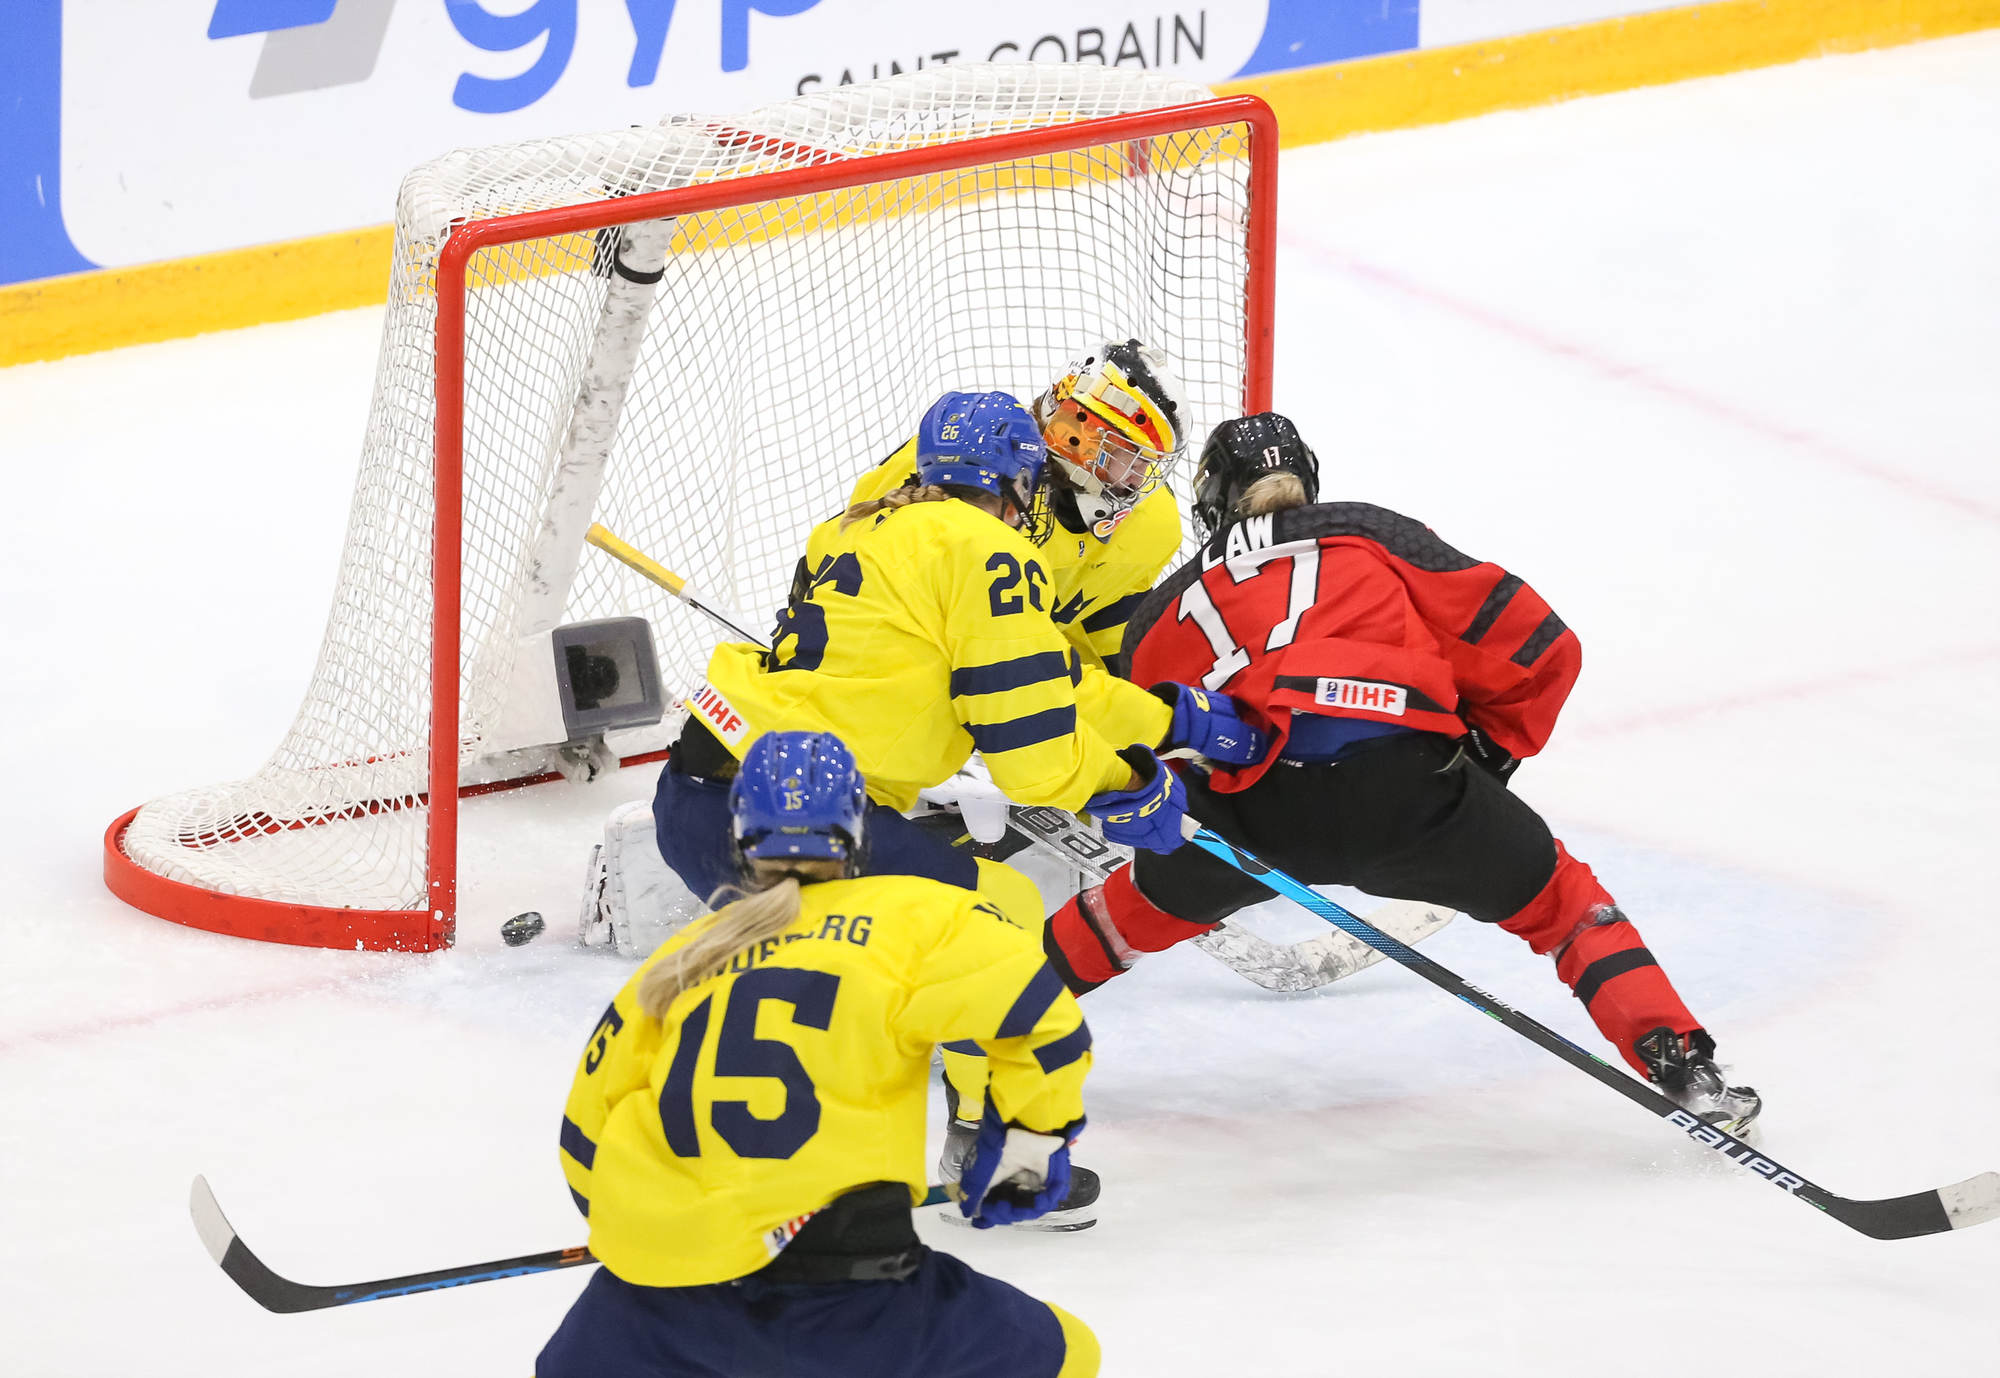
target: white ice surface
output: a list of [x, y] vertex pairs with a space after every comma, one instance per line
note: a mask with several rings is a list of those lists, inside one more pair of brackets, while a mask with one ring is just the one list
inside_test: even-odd
[[[1766, 1147], [1787, 1165], [1847, 1196], [1897, 1195], [2000, 1166], [2000, 1065], [1993, 1057], [2000, 688], [2000, 156], [2000, 33], [1313, 147], [1284, 159], [1277, 399], [1320, 448], [1329, 495], [1383, 502], [1529, 577], [1583, 636], [1589, 665], [1551, 750], [1518, 783], [1619, 894], [1733, 1063], [1768, 1096]], [[583, 1279], [576, 1271], [296, 1317], [260, 1312], [211, 1264], [185, 1212], [189, 1179], [204, 1172], [244, 1236], [276, 1269], [309, 1283], [355, 1280], [560, 1246], [583, 1236], [555, 1166], [555, 1128], [575, 1049], [624, 967], [565, 950], [582, 845], [610, 803], [647, 792], [643, 776], [470, 807], [461, 946], [430, 959], [285, 949], [190, 932], [124, 908], [99, 885], [99, 836], [116, 813], [159, 792], [247, 773], [277, 741], [304, 685], [326, 608], [376, 353], [374, 311], [0, 371], [0, 646], [10, 780], [0, 851], [9, 907], [0, 985], [0, 1371], [29, 1378], [523, 1374]], [[926, 1235], [1090, 1320], [1115, 1375], [1660, 1375], [1711, 1367], [1768, 1377], [1991, 1374], [2000, 1229], [1877, 1244], [1701, 1153], [1629, 1105], [1390, 964], [1314, 998], [1269, 998], [1185, 950], [1157, 958], [1088, 1002], [1100, 1052], [1082, 1157], [1107, 1177], [1102, 1225], [1079, 1236]], [[1506, 936], [1461, 920], [1429, 947], [1437, 959], [1595, 1047], [1593, 1033], [1542, 962]], [[551, 922], [539, 944], [502, 948], [498, 922], [531, 906]]]

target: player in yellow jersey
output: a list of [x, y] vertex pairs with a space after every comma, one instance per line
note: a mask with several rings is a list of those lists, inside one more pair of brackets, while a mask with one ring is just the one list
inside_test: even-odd
[[[1179, 383], [1161, 351], [1136, 339], [1108, 340], [1074, 363], [1036, 399], [1032, 409], [1047, 448], [1050, 520], [1034, 537], [1051, 584], [1050, 615], [1086, 662], [1103, 665], [1120, 649], [1125, 623], [1181, 544], [1183, 530], [1178, 507], [1165, 479], [1187, 450], [1192, 421]], [[856, 482], [850, 503], [870, 502], [914, 481], [918, 443], [915, 436]]]
[[968, 890], [908, 876], [860, 877], [874, 816], [851, 753], [829, 734], [768, 731], [750, 746], [729, 790], [730, 839], [745, 896], [679, 932], [652, 956], [606, 1009], [580, 1059], [561, 1125], [560, 1162], [602, 1265], [537, 1359], [536, 1378], [636, 1378], [669, 1373], [826, 1375], [921, 1372], [928, 1378], [1091, 1378], [1100, 1366], [1096, 1338], [1071, 1315], [918, 1243], [909, 1212], [924, 1195], [924, 1113], [931, 1048], [938, 1040], [971, 1038], [993, 1066], [980, 1139], [966, 1167], [960, 1210], [980, 1226], [1030, 1219], [1052, 1207], [1067, 1186], [1069, 1145], [1085, 1123], [1080, 1089], [1090, 1064], [1090, 1035], [1074, 1000], [1030, 936]]
[[901, 488], [815, 527], [770, 651], [745, 643], [723, 644], [711, 656], [706, 681], [687, 698], [692, 714], [660, 779], [653, 806], [659, 852], [695, 896], [707, 895], [730, 878], [723, 791], [741, 753], [765, 730], [833, 731], [854, 750], [873, 799], [871, 872], [922, 875], [993, 894], [1008, 911], [1038, 918], [1039, 896], [1018, 872], [973, 858], [902, 816], [925, 787], [942, 783], [978, 749], [998, 786], [1016, 801], [1095, 813], [1113, 842], [1163, 850], [1179, 845], [1180, 785], [1154, 752], [1197, 742], [1212, 756], [1227, 737], [1248, 761], [1261, 755], [1261, 744], [1220, 697], [1193, 702], [1177, 685], [1155, 695], [1086, 664], [1049, 619], [1049, 578], [1020, 526], [1037, 515], [1044, 452], [1037, 427], [1019, 403], [1002, 393], [948, 393], [927, 412], [919, 428], [919, 486]]
[[[771, 650], [740, 642], [717, 647], [652, 803], [658, 855], [693, 896], [706, 897], [732, 878], [724, 797], [739, 758], [761, 733], [776, 730], [828, 731], [849, 743], [870, 786], [870, 873], [918, 875], [979, 892], [1025, 923], [1037, 926], [1045, 908], [1032, 882], [1005, 864], [976, 857], [902, 815], [923, 789], [949, 779], [977, 748], [997, 785], [1016, 801], [1091, 812], [1112, 842], [1162, 851], [1181, 845], [1182, 786], [1154, 751], [1192, 745], [1213, 758], [1248, 762], [1262, 757], [1263, 740], [1236, 716], [1226, 699], [1168, 685], [1151, 694], [1086, 663], [1050, 619], [1050, 581], [1022, 527], [1046, 510], [1040, 498], [1044, 453], [1038, 426], [1017, 401], [1001, 393], [950, 393], [928, 410], [919, 428], [919, 485], [895, 490], [814, 528]], [[1080, 1173], [1074, 1211], [1094, 1198], [1094, 1181]], [[958, 1093], [976, 1103], [977, 1081], [968, 1075]]]

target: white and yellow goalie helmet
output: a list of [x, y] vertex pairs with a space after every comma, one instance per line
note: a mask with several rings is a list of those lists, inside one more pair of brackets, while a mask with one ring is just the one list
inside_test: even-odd
[[1072, 496], [1086, 525], [1099, 540], [1108, 540], [1133, 505], [1164, 482], [1172, 465], [1185, 453], [1189, 425], [1181, 388], [1162, 352], [1135, 339], [1106, 341], [1088, 356], [1076, 362], [1035, 401], [1034, 412], [1042, 431], [1057, 484]]

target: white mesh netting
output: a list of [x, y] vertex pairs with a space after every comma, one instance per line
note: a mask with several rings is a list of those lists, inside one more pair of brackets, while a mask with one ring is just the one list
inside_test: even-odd
[[[947, 388], [1004, 388], [1027, 400], [1100, 339], [1139, 335], [1168, 351], [1190, 395], [1194, 448], [1244, 397], [1249, 131], [1226, 126], [770, 200], [750, 188], [718, 188], [747, 203], [633, 229], [621, 256], [636, 269], [664, 268], [656, 288], [610, 274], [587, 211], [575, 231], [475, 253], [466, 288], [459, 764], [466, 782], [546, 770], [548, 752], [493, 753], [519, 638], [551, 624], [634, 613], [651, 619], [670, 695], [697, 677], [717, 634], [702, 618], [576, 539], [592, 518], [760, 622], [779, 605], [808, 526], [838, 509], [853, 479], [906, 439], [926, 406]], [[423, 909], [431, 694], [435, 263], [443, 237], [456, 223], [687, 187], [1210, 98], [1194, 84], [1100, 66], [947, 66], [795, 99], [725, 121], [676, 115], [653, 127], [453, 153], [415, 170], [401, 187], [383, 350], [333, 608], [309, 693], [285, 741], [253, 777], [148, 803], [125, 833], [125, 852], [144, 869], [212, 891], [335, 908]]]

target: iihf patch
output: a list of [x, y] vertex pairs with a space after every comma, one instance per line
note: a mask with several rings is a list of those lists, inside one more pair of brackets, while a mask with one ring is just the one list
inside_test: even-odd
[[789, 1244], [807, 1222], [819, 1212], [814, 1211], [784, 1222], [766, 1232], [764, 1239], [766, 1247], [773, 1259]]
[[726, 698], [705, 681], [689, 695], [686, 702], [691, 710], [702, 718], [716, 736], [727, 745], [740, 745], [747, 734], [747, 723]]
[[1407, 706], [1408, 690], [1400, 685], [1368, 680], [1323, 677], [1318, 679], [1315, 694], [1315, 702], [1323, 705], [1403, 716]]

